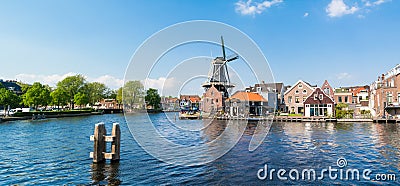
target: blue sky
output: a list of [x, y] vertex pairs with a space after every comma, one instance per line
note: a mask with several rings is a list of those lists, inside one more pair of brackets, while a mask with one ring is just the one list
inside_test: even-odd
[[[32, 1], [1, 1], [0, 10], [0, 62], [1, 66], [0, 79], [16, 79], [31, 83], [36, 80], [52, 85], [65, 76], [77, 73], [87, 76], [88, 80], [104, 82], [112, 88], [117, 88], [123, 81], [125, 70], [133, 53], [147, 37], [166, 27], [183, 21], [198, 20], [213, 20], [233, 26], [244, 32], [256, 42], [266, 57], [277, 81], [292, 84], [301, 79], [320, 86], [326, 78], [335, 87], [341, 86], [370, 84], [378, 75], [387, 71], [400, 62], [400, 6], [400, 2], [392, 0], [319, 0], [298, 1], [294, 0], [226, 1], [156, 1], [152, 0], [140, 1], [79, 1], [75, 0], [61, 1], [42, 0]], [[204, 50], [204, 55], [217, 55], [221, 52], [216, 49]], [[154, 78], [154, 82], [157, 86], [165, 77]]]

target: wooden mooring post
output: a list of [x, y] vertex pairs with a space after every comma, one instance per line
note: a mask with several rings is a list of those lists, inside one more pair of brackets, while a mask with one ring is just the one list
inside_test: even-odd
[[[103, 123], [99, 123], [95, 125], [94, 133], [95, 134], [90, 136], [90, 141], [94, 141], [94, 151], [90, 153], [90, 157], [93, 158], [93, 162], [95, 163], [99, 163], [103, 162], [107, 159], [111, 160], [112, 162], [119, 161], [120, 157], [120, 135], [121, 137], [120, 127], [118, 123], [113, 123], [112, 133], [111, 136], [106, 136], [106, 131], [105, 124]], [[110, 153], [106, 152], [106, 142], [111, 142], [111, 151]]]

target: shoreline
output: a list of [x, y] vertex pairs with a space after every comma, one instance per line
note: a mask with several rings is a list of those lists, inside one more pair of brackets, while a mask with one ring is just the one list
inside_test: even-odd
[[[95, 115], [102, 115], [102, 113], [100, 112], [89, 112], [91, 113], [87, 113], [71, 114], [65, 114], [49, 115], [45, 115], [44, 114], [45, 118], [35, 119], [36, 120], [41, 120], [51, 118], [55, 118], [72, 117], [88, 116]], [[21, 117], [6, 117], [0, 118], [0, 123], [10, 121], [27, 120], [32, 120], [32, 116], [25, 116]]]

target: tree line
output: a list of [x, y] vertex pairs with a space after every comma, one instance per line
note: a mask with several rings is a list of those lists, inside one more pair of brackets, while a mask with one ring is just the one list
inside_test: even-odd
[[22, 90], [22, 95], [18, 96], [14, 92], [7, 89], [0, 84], [0, 103], [5, 109], [8, 105], [13, 108], [20, 106], [30, 107], [36, 110], [40, 107], [55, 106], [58, 108], [63, 107], [68, 105], [69, 109], [73, 109], [77, 105], [81, 106], [89, 104], [91, 106], [102, 99], [115, 99], [118, 104], [123, 104], [126, 108], [131, 110], [138, 109], [142, 109], [146, 103], [153, 106], [153, 108], [158, 109], [160, 102], [160, 97], [158, 94], [156, 89], [150, 89], [145, 92], [143, 84], [139, 81], [129, 81], [124, 84], [124, 86], [116, 90], [112, 90], [102, 83], [96, 82], [88, 82], [84, 76], [80, 75], [73, 75], [75, 76], [70, 76], [58, 82], [54, 88], [47, 85], [44, 85], [39, 82], [36, 82], [31, 85], [22, 83], [19, 83]]

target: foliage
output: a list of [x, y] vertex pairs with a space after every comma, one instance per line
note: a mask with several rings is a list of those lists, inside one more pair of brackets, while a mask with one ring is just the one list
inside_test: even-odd
[[76, 93], [78, 94], [75, 94], [74, 98], [74, 102], [78, 105], [80, 105], [80, 106], [88, 104], [90, 101], [90, 99], [88, 95], [84, 93], [80, 92]]
[[347, 118], [353, 118], [354, 112], [354, 110], [348, 110], [348, 104], [344, 103], [338, 103], [335, 107], [336, 118], [338, 119]]
[[46, 106], [51, 102], [50, 91], [50, 87], [40, 84], [42, 83], [36, 82], [28, 89], [28, 90], [23, 96], [23, 103], [27, 106], [34, 106], [34, 107], [37, 111], [38, 106]]
[[68, 98], [69, 98], [67, 93], [62, 89], [60, 88], [58, 88], [56, 89], [50, 93], [50, 95], [52, 99], [51, 104], [53, 105], [57, 105], [58, 107], [59, 109], [60, 105], [64, 105], [63, 106], [67, 104], [68, 104], [69, 100]]
[[28, 91], [31, 86], [31, 85], [25, 83], [19, 82], [18, 83], [18, 84], [21, 88], [22, 94], [24, 94]]
[[[105, 84], [97, 82], [91, 82], [93, 83], [88, 83], [83, 87], [81, 92], [87, 96], [88, 102], [89, 104], [94, 105], [96, 102], [101, 100], [101, 99], [106, 97], [106, 92], [107, 94], [108, 89]], [[76, 103], [79, 105], [81, 104]]]
[[74, 75], [76, 76], [71, 76], [67, 77], [61, 81], [57, 83], [57, 89], [61, 89], [66, 92], [66, 93], [68, 96], [68, 100], [70, 104], [71, 108], [74, 108], [74, 101], [75, 95], [79, 93], [85, 85], [86, 81], [86, 79], [81, 75]]
[[107, 89], [105, 92], [104, 98], [109, 99], [116, 99], [117, 95], [117, 91], [119, 90], [112, 90], [108, 88]]
[[4, 108], [9, 105], [13, 108], [19, 105], [20, 101], [21, 101], [19, 96], [18, 96], [13, 92], [4, 88], [0, 88], [0, 105], [4, 106]]
[[126, 82], [123, 88], [122, 93], [122, 98], [123, 104], [131, 108], [134, 108], [134, 105], [137, 104], [143, 103], [144, 93], [144, 87], [140, 81], [134, 80], [136, 81], [130, 81]]
[[122, 103], [122, 98], [123, 100], [122, 94], [123, 96], [122, 92], [123, 94], [123, 88], [122, 87], [120, 88], [116, 91], [116, 98], [115, 98], [118, 103]]
[[146, 93], [145, 100], [148, 106], [149, 105], [153, 107], [153, 109], [155, 109], [156, 110], [160, 108], [161, 97], [160, 96], [157, 89], [153, 89], [151, 88], [149, 89], [148, 89]]
[[339, 103], [334, 107], [338, 110], [343, 110], [344, 108], [348, 108], [348, 104], [344, 103]]

